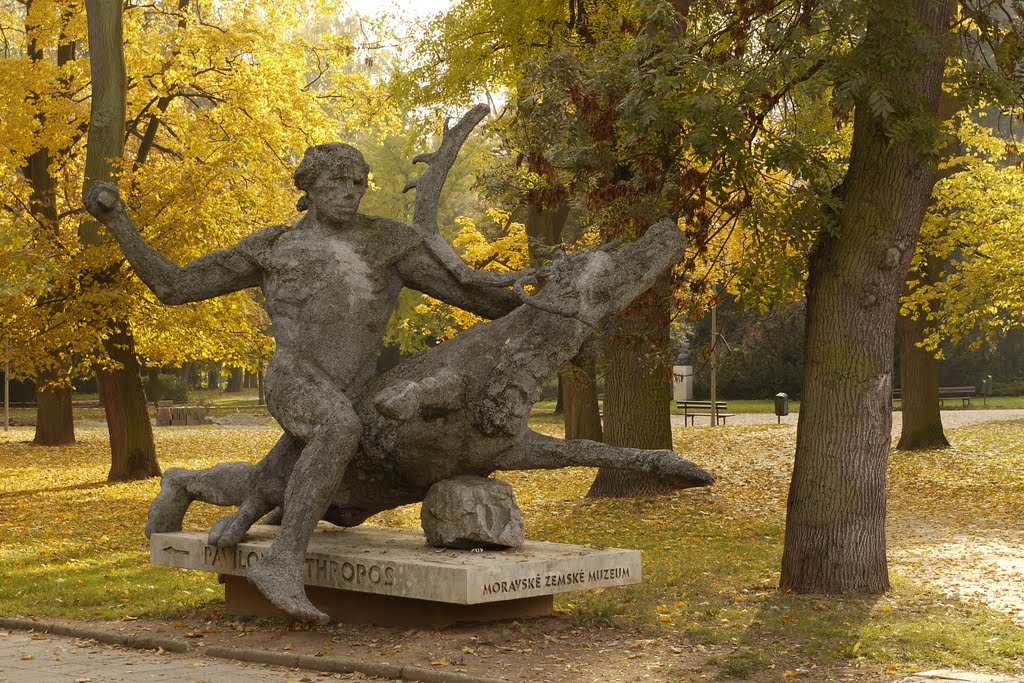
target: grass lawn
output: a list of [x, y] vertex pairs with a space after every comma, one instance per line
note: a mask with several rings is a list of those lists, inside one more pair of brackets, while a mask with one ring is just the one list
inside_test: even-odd
[[[712, 470], [719, 481], [713, 488], [642, 500], [588, 500], [583, 497], [595, 472], [585, 468], [500, 475], [513, 484], [532, 539], [637, 548], [643, 551], [644, 583], [638, 586], [558, 596], [555, 603], [562, 614], [581, 623], [639, 629], [656, 639], [669, 634], [708, 654], [705, 664], [722, 677], [741, 677], [769, 669], [793, 671], [836, 662], [856, 662], [881, 674], [947, 666], [1024, 673], [1024, 630], [1006, 614], [960, 597], [994, 581], [990, 566], [969, 543], [955, 561], [935, 553], [949, 552], [950, 538], [971, 539], [981, 545], [999, 540], [1019, 558], [1024, 529], [1018, 503], [1024, 496], [1024, 422], [1007, 422], [949, 430], [955, 448], [939, 452], [893, 453], [890, 470], [890, 556], [895, 588], [884, 596], [817, 597], [782, 594], [776, 590], [782, 547], [785, 500], [796, 436], [792, 425], [729, 426], [714, 430], [676, 429], [676, 450]], [[177, 618], [198, 614], [216, 620], [224, 596], [213, 575], [149, 565], [143, 529], [148, 502], [157, 494], [158, 481], [106, 484], [108, 457], [105, 429], [80, 429], [77, 445], [50, 449], [30, 445], [31, 429], [0, 433], [0, 614], [85, 618]], [[257, 460], [274, 444], [278, 431], [205, 428], [156, 428], [162, 466], [204, 467], [227, 460]], [[378, 514], [375, 524], [418, 528], [418, 505]], [[186, 520], [186, 528], [206, 528], [223, 510], [196, 504]], [[541, 419], [535, 427], [557, 435], [557, 420]]]

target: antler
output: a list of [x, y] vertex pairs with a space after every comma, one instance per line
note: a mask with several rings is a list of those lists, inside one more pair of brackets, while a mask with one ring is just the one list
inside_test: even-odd
[[466, 114], [462, 118], [455, 126], [449, 128], [446, 120], [440, 146], [435, 152], [418, 155], [413, 159], [413, 163], [426, 163], [429, 167], [417, 180], [409, 182], [402, 192], [415, 188], [416, 192], [413, 221], [413, 225], [420, 229], [421, 234], [430, 235], [438, 233], [437, 218], [437, 210], [442, 189], [448, 174], [463, 144], [473, 130], [490, 111], [488, 104], [478, 104]]
[[428, 167], [419, 178], [407, 184], [402, 192], [415, 188], [416, 194], [412, 225], [423, 238], [425, 243], [433, 255], [462, 285], [473, 286], [505, 287], [513, 285], [519, 280], [530, 277], [537, 272], [533, 269], [508, 273], [499, 273], [473, 270], [458, 256], [440, 234], [437, 222], [437, 212], [442, 188], [462, 146], [469, 135], [490, 110], [488, 104], [478, 104], [463, 116], [457, 124], [451, 127], [445, 122], [441, 144], [435, 152], [416, 156], [412, 163], [426, 163]]

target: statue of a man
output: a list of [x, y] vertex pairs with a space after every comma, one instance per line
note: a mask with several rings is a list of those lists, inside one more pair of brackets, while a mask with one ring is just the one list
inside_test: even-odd
[[306, 546], [358, 446], [362, 426], [352, 406], [373, 374], [379, 345], [403, 284], [490, 319], [513, 310], [520, 300], [511, 290], [496, 286], [475, 286], [465, 272], [456, 272], [415, 228], [395, 221], [358, 214], [358, 207], [367, 187], [368, 166], [356, 148], [338, 142], [309, 148], [294, 175], [296, 186], [307, 193], [299, 205], [309, 210], [293, 227], [275, 226], [257, 231], [231, 247], [201, 257], [180, 267], [148, 245], [126, 212], [115, 185], [96, 183], [84, 201], [88, 210], [111, 230], [140, 279], [166, 304], [181, 304], [256, 286], [263, 289], [277, 344], [266, 374], [266, 393], [269, 410], [288, 434], [305, 443], [285, 490], [281, 531], [270, 549], [248, 573], [248, 578], [273, 602], [293, 616], [321, 622], [328, 618], [309, 602], [304, 592], [303, 569]]

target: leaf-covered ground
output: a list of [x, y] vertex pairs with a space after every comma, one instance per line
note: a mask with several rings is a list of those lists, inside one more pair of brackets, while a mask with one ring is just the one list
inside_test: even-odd
[[[658, 680], [724, 678], [832, 680], [854, 670], [848, 680], [880, 680], [916, 669], [944, 666], [1024, 672], [1024, 630], [1011, 619], [1020, 620], [1024, 527], [1018, 506], [1024, 492], [1024, 421], [980, 424], [949, 432], [956, 448], [933, 452], [892, 454], [890, 473], [890, 553], [895, 589], [885, 596], [805, 597], [777, 593], [785, 500], [796, 436], [793, 426], [741, 426], [712, 429], [676, 429], [676, 450], [714, 471], [719, 483], [710, 490], [692, 490], [653, 500], [584, 500], [593, 470], [502, 474], [515, 488], [531, 537], [546, 540], [639, 548], [644, 552], [644, 583], [639, 586], [559, 597], [560, 627], [540, 627], [559, 636], [530, 647], [595, 648], [597, 642], [617, 642], [615, 660], [635, 655]], [[143, 529], [146, 507], [157, 491], [157, 481], [105, 484], [108, 455], [105, 430], [82, 429], [76, 446], [46, 449], [29, 445], [30, 430], [0, 433], [0, 605], [3, 614], [102, 619], [219, 620], [222, 590], [213, 576], [149, 565]], [[260, 458], [278, 437], [274, 429], [161, 428], [156, 431], [162, 466], [205, 467], [224, 460]], [[377, 516], [377, 524], [418, 527], [418, 507], [411, 506]], [[186, 521], [186, 528], [206, 528], [222, 511], [197, 504]], [[572, 643], [586, 632], [605, 634], [589, 643]], [[486, 674], [488, 662], [481, 660], [475, 670]]]

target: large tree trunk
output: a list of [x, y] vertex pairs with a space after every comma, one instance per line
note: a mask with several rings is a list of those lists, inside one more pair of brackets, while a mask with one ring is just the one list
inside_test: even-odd
[[902, 414], [901, 436], [897, 446], [899, 450], [911, 450], [949, 447], [949, 443], [944, 434], [939, 403], [939, 361], [932, 352], [920, 347], [919, 343], [923, 341], [927, 324], [923, 312], [916, 318], [900, 315], [897, 321], [900, 361], [900, 375]]
[[[669, 336], [669, 279], [664, 275], [655, 287], [648, 291], [614, 321], [613, 330], [604, 348], [604, 441], [609, 445], [635, 448], [672, 450], [672, 438], [669, 402], [671, 386], [671, 360], [668, 356]], [[637, 497], [663, 494], [673, 490], [663, 482], [646, 474], [602, 467], [588, 492], [587, 497]]]
[[560, 384], [563, 392], [565, 409], [563, 414], [566, 440], [585, 439], [596, 441], [603, 441], [602, 427], [598, 402], [595, 360], [591, 355], [578, 365], [574, 363], [567, 364], [560, 372]]
[[111, 359], [123, 365], [120, 369], [112, 371], [102, 370], [97, 371], [97, 379], [105, 411], [111, 443], [111, 465], [107, 481], [137, 480], [161, 475], [161, 471], [157, 461], [147, 402], [140, 377], [140, 365], [136, 356], [132, 337], [124, 332], [117, 332], [104, 344]]
[[73, 423], [72, 398], [72, 389], [68, 387], [46, 387], [45, 383], [48, 378], [44, 375], [39, 378], [41, 388], [37, 390], [37, 412], [34, 444], [47, 446], [64, 445], [75, 443], [75, 433]]
[[[788, 502], [784, 553], [780, 587], [800, 592], [840, 593], [850, 591], [881, 592], [889, 588], [885, 546], [886, 468], [891, 439], [891, 400], [894, 334], [899, 299], [936, 176], [926, 151], [912, 144], [892, 140], [866, 102], [857, 104], [849, 170], [837, 193], [843, 202], [835, 229], [823, 231], [810, 261], [803, 389], [795, 464]], [[931, 46], [928, 54], [919, 56], [918, 69], [902, 69], [886, 77], [889, 92], [921, 96], [926, 113], [936, 113], [945, 57], [939, 42], [948, 35], [952, 0], [911, 0], [902, 6], [923, 22], [921, 44]], [[898, 16], [901, 8], [878, 8], [887, 15], [872, 21], [861, 49], [876, 51], [895, 45], [915, 45], [891, 12]]]
[[[126, 72], [123, 47], [122, 4], [117, 0], [87, 0], [86, 4], [92, 81], [92, 95], [83, 196], [95, 181], [114, 181], [113, 160], [122, 159], [126, 113]], [[139, 479], [160, 474], [138, 360], [134, 351], [134, 341], [127, 321], [115, 317], [108, 324], [114, 332], [104, 344], [108, 356], [121, 366], [116, 370], [97, 370], [102, 402], [105, 409], [111, 446], [111, 468], [107, 480]], [[80, 227], [80, 240], [87, 245], [99, 244], [102, 240], [98, 222], [88, 221]]]

